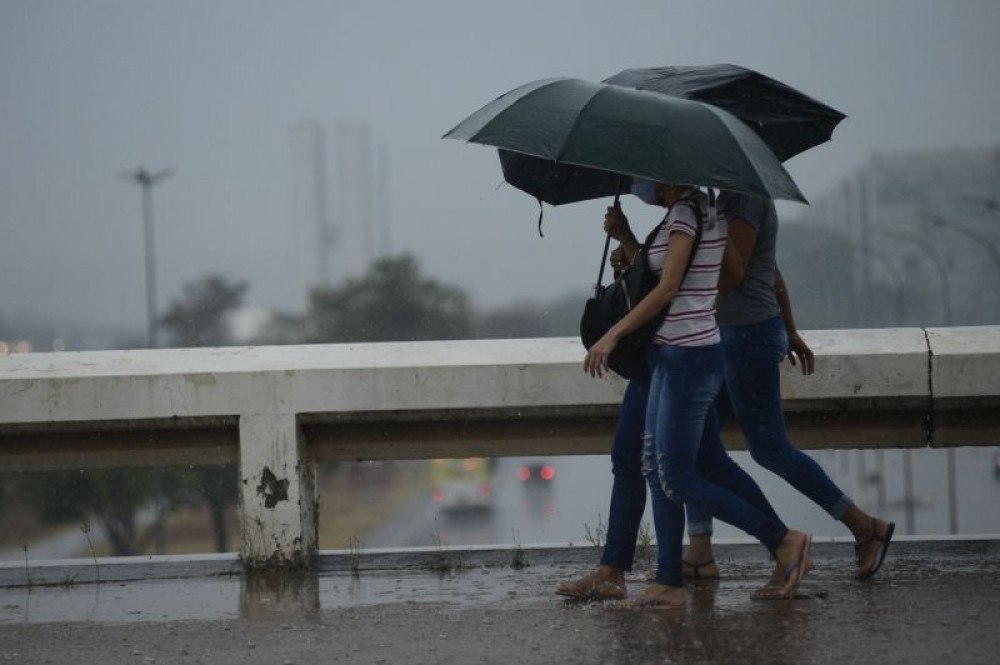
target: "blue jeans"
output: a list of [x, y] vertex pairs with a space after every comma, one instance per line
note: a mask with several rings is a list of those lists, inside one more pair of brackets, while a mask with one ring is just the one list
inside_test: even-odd
[[783, 524], [725, 487], [708, 481], [702, 476], [725, 475], [725, 469], [696, 469], [700, 445], [705, 429], [711, 438], [718, 438], [718, 422], [712, 407], [723, 380], [723, 360], [721, 344], [699, 347], [652, 346], [650, 353], [652, 370], [643, 447], [643, 472], [650, 488], [658, 546], [657, 583], [674, 586], [682, 585], [681, 553], [684, 524], [684, 503], [695, 503], [702, 510], [741, 529], [757, 538], [770, 550], [774, 552], [788, 531]]
[[[643, 433], [645, 426], [650, 377], [648, 373], [631, 380], [628, 384], [621, 404], [617, 426], [611, 449], [613, 481], [605, 545], [600, 564], [631, 572], [634, 562], [637, 538], [646, 504], [646, 483], [642, 470]], [[734, 462], [722, 445], [717, 428], [706, 429], [708, 436], [703, 436], [696, 463], [698, 471], [705, 479], [740, 495], [752, 505], [767, 513], [780, 523], [779, 519], [752, 478]]]
[[[788, 349], [788, 339], [782, 317], [776, 317], [756, 324], [721, 327], [722, 346], [724, 361], [725, 388], [717, 401], [717, 413], [721, 423], [731, 415], [735, 416], [743, 431], [750, 454], [757, 463], [780, 476], [836, 519], [841, 519], [853, 503], [834, 483], [814, 460], [794, 447], [787, 437], [780, 388], [780, 364]], [[690, 535], [712, 534], [712, 517], [697, 506], [689, 505], [687, 509]]]
[[642, 437], [645, 421], [650, 378], [648, 374], [629, 380], [621, 405], [616, 431], [611, 450], [613, 482], [606, 539], [601, 564], [612, 566], [621, 570], [630, 571], [633, 565], [637, 538], [646, 503], [646, 486], [642, 473]]

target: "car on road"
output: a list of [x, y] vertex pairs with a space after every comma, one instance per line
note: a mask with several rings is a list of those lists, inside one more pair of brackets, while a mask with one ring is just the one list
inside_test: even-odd
[[556, 471], [554, 466], [546, 460], [541, 458], [526, 458], [518, 463], [516, 467], [516, 476], [518, 480], [529, 485], [542, 486], [547, 486], [556, 478]]
[[488, 510], [492, 508], [493, 483], [491, 466], [486, 458], [477, 457], [461, 459], [435, 459], [431, 461], [432, 499], [442, 511], [453, 512]]

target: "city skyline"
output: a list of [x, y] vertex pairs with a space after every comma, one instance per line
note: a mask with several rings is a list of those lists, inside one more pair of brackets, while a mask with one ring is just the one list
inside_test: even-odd
[[[376, 234], [391, 214], [392, 237], [385, 250], [417, 256], [427, 274], [460, 285], [485, 307], [588, 291], [600, 252], [604, 201], [545, 210], [544, 239], [536, 233], [536, 201], [504, 185], [494, 150], [439, 140], [444, 132], [483, 103], [528, 80], [561, 75], [598, 80], [629, 66], [726, 62], [746, 65], [788, 83], [848, 114], [831, 141], [786, 163], [807, 197], [817, 198], [880, 151], [985, 147], [1000, 143], [1000, 91], [978, 75], [1000, 66], [1000, 47], [991, 33], [1000, 20], [1000, 5], [979, 1], [946, 6], [932, 2], [759, 3], [721, 2], [628, 2], [614, 8], [595, 2], [513, 3], [473, 10], [455, 1], [389, 7], [376, 3], [300, 2], [282, 9], [265, 2], [40, 2], [0, 5], [0, 84], [10, 92], [0, 108], [0, 232], [0, 320], [17, 322], [31, 318], [141, 333], [145, 326], [140, 199], [118, 176], [122, 170], [176, 168], [156, 193], [157, 264], [162, 305], [177, 297], [183, 284], [213, 272], [249, 282], [248, 305], [292, 311], [302, 254], [288, 234], [292, 189], [288, 129], [301, 119], [317, 119], [330, 129], [342, 120], [362, 120], [373, 131], [375, 168], [390, 160], [392, 179], [375, 178], [371, 229]], [[638, 229], [653, 222], [657, 213], [627, 196], [623, 203]], [[672, 30], [677, 23], [712, 25], [711, 38], [696, 30]], [[795, 218], [802, 210], [782, 206], [783, 219]]]

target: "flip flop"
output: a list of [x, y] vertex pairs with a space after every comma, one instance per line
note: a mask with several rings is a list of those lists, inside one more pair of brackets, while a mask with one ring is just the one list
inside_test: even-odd
[[692, 569], [690, 574], [685, 570], [682, 576], [687, 579], [698, 580], [717, 580], [720, 578], [719, 574], [711, 575], [703, 575], [699, 572], [701, 568], [708, 566], [715, 563], [715, 559], [709, 559], [699, 564], [695, 564], [682, 559], [682, 564]]
[[769, 584], [755, 592], [752, 597], [759, 600], [765, 600], [788, 599], [793, 597], [804, 575], [812, 569], [812, 560], [810, 555], [811, 535], [806, 534], [797, 559], [787, 566], [783, 575], [783, 584], [780, 586]]
[[861, 565], [861, 557], [863, 550], [872, 543], [877, 541], [881, 544], [873, 566], [867, 571], [859, 571], [858, 577], [860, 581], [866, 581], [871, 579], [880, 568], [884, 560], [895, 529], [895, 522], [889, 522], [884, 536], [878, 536], [877, 521], [873, 516], [872, 521], [872, 536], [854, 547], [857, 554], [859, 569]]

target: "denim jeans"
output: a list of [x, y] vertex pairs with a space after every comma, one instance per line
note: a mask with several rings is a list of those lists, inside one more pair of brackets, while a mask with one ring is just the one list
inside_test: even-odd
[[642, 434], [644, 429], [650, 377], [648, 373], [629, 381], [621, 404], [617, 426], [611, 449], [613, 483], [606, 538], [601, 564], [612, 566], [621, 570], [630, 571], [633, 565], [637, 538], [646, 503], [646, 484], [642, 474]]
[[[814, 460], [794, 447], [787, 437], [780, 388], [780, 363], [787, 352], [788, 340], [782, 317], [775, 317], [756, 324], [720, 327], [724, 360], [725, 388], [716, 404], [720, 423], [733, 414], [742, 428], [750, 454], [757, 463], [782, 477], [801, 493], [816, 503], [835, 519], [841, 519], [853, 503], [834, 483]], [[689, 505], [687, 510], [690, 535], [712, 534], [712, 517], [694, 505]]]
[[725, 468], [697, 469], [698, 453], [705, 429], [713, 439], [718, 436], [718, 422], [712, 407], [723, 380], [723, 361], [721, 344], [698, 347], [652, 346], [650, 353], [652, 372], [650, 383], [643, 451], [643, 472], [649, 485], [658, 545], [657, 583], [675, 586], [682, 585], [681, 553], [684, 524], [684, 503], [695, 503], [702, 510], [741, 529], [757, 538], [771, 551], [775, 550], [787, 532], [784, 525], [722, 485], [707, 481], [705, 477], [726, 476]]

